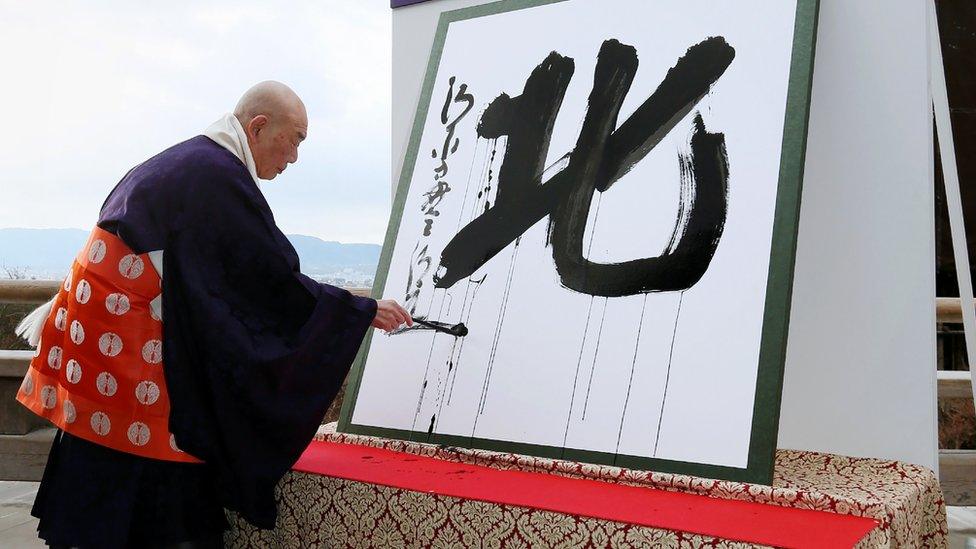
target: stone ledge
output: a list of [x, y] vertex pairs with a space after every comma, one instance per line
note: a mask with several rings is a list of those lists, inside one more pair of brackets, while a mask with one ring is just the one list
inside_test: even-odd
[[41, 478], [56, 431], [56, 429], [49, 427], [33, 431], [25, 435], [0, 435], [0, 480], [37, 481]]
[[22, 351], [0, 350], [0, 378], [8, 377], [21, 378], [26, 374], [30, 361], [34, 355], [34, 351]]

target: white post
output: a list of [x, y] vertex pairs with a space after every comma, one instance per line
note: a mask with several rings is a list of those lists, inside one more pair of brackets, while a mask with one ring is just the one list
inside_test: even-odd
[[929, 0], [927, 14], [929, 26], [930, 83], [946, 197], [953, 251], [960, 295], [964, 332], [972, 386], [976, 388], [976, 362], [973, 357], [976, 352], [976, 311], [974, 303], [969, 257], [961, 199], [959, 179], [950, 116], [940, 38], [934, 0]]

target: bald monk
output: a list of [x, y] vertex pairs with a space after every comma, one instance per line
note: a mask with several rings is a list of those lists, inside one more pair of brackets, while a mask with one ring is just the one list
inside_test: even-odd
[[29, 316], [17, 331], [38, 348], [17, 398], [59, 428], [33, 508], [41, 538], [54, 547], [219, 547], [226, 524], [223, 508], [235, 510], [258, 527], [272, 528], [276, 518], [274, 487], [311, 440], [370, 326], [387, 331], [412, 322], [406, 311], [393, 301], [367, 299], [303, 276], [296, 252], [276, 225], [256, 180], [272, 180], [298, 159], [298, 147], [306, 137], [308, 122], [304, 104], [292, 90], [278, 82], [262, 82], [245, 93], [236, 108], [201, 134], [166, 150], [130, 170], [107, 197], [92, 235], [77, 257], [58, 295]]

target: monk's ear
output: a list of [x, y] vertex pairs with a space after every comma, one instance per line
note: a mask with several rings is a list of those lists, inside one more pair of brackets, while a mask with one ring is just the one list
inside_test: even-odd
[[267, 129], [268, 121], [268, 117], [265, 115], [257, 115], [248, 122], [246, 130], [251, 139], [258, 139], [263, 130]]

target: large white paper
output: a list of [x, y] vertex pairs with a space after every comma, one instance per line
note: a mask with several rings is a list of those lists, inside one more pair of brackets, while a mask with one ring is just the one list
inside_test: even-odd
[[[744, 468], [748, 457], [792, 46], [796, 2], [716, 1], [573, 0], [455, 22], [448, 27], [383, 295], [403, 302], [418, 273], [417, 253], [425, 247], [433, 265], [422, 277], [415, 315], [450, 323], [464, 322], [470, 334], [462, 339], [421, 330], [373, 338], [354, 407], [353, 424]], [[600, 46], [609, 38], [634, 47], [640, 63], [617, 120], [621, 124], [654, 91], [687, 49], [711, 37], [722, 37], [735, 51], [735, 58], [707, 94], [645, 158], [604, 193], [595, 193], [584, 238], [585, 258], [604, 264], [662, 255], [680, 218], [680, 155], [687, 155], [695, 117], [700, 115], [708, 132], [724, 134], [728, 163], [728, 211], [722, 237], [703, 277], [687, 290], [597, 298], [562, 286], [547, 239], [547, 216], [467, 278], [447, 289], [433, 288], [441, 251], [460, 229], [494, 203], [508, 138], [479, 139], [475, 129], [487, 105], [501, 94], [520, 96], [531, 72], [552, 52], [571, 58], [576, 66], [553, 128], [543, 180], [567, 166], [563, 156], [574, 149], [583, 124]], [[456, 98], [462, 83], [475, 105], [452, 129], [458, 147], [441, 159], [450, 125], [464, 109], [465, 102], [449, 101], [445, 124], [441, 113], [449, 92]], [[440, 180], [450, 187], [430, 215], [430, 196]]]

